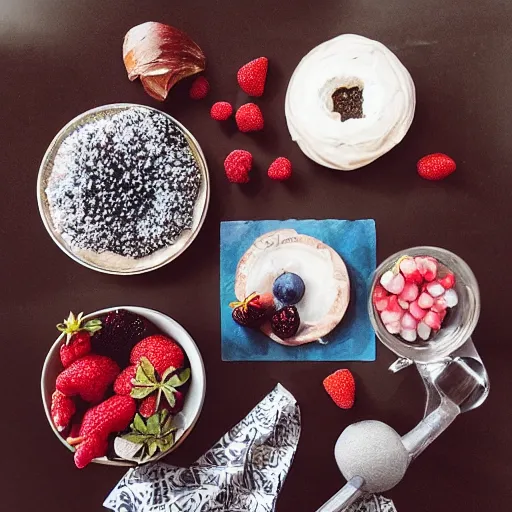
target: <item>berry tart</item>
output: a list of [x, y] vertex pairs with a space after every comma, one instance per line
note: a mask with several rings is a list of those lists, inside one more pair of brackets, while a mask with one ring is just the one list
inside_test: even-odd
[[201, 226], [206, 212], [209, 191], [207, 170], [203, 155], [197, 143], [184, 127], [168, 115], [149, 107], [125, 104], [104, 106], [85, 113], [69, 123], [56, 137], [49, 148], [41, 166], [38, 183], [39, 208], [45, 225], [56, 242], [67, 254], [88, 267], [108, 273], [131, 274], [152, 270], [167, 263], [179, 255], [193, 240]]
[[368, 164], [386, 153], [402, 140], [411, 125], [415, 109], [415, 88], [410, 74], [396, 56], [383, 44], [358, 35], [344, 34], [321, 44], [309, 52], [301, 61], [291, 77], [286, 95], [285, 110], [288, 127], [292, 138], [309, 158], [326, 167], [341, 170], [353, 170]]
[[342, 319], [347, 309], [350, 298], [350, 284], [347, 269], [341, 257], [330, 247], [319, 240], [309, 236], [300, 234], [292, 229], [283, 229], [268, 233], [256, 239], [238, 263], [235, 280], [235, 294], [238, 300], [231, 303], [233, 320], [244, 327], [258, 328], [275, 342], [289, 346], [296, 346], [320, 340], [335, 328]]
[[196, 345], [184, 330], [172, 320], [157, 312], [141, 308], [119, 308], [99, 312], [85, 317], [71, 313], [57, 328], [62, 332], [45, 361], [42, 378], [42, 394], [46, 413], [53, 430], [67, 447], [73, 450], [76, 467], [83, 468], [91, 462], [120, 465], [137, 464], [158, 459], [176, 447], [191, 430], [200, 412], [204, 396], [204, 368]]

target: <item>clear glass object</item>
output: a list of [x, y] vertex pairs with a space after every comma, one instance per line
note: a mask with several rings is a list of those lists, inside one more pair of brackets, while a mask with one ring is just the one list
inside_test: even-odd
[[[400, 357], [416, 363], [429, 363], [442, 360], [461, 347], [471, 336], [477, 324], [480, 312], [480, 296], [477, 280], [467, 263], [458, 256], [451, 252], [437, 247], [421, 246], [401, 251], [389, 257], [379, 265], [374, 274], [368, 304], [369, 316], [377, 336], [384, 345]], [[458, 295], [458, 304], [450, 312], [443, 323], [442, 328], [427, 341], [405, 342], [397, 335], [389, 334], [372, 302], [373, 291], [383, 273], [392, 269], [398, 259], [406, 255], [411, 257], [422, 256], [432, 256], [454, 273], [456, 282], [454, 287]], [[399, 360], [394, 371], [398, 371], [402, 367], [407, 366], [403, 360], [401, 365]]]

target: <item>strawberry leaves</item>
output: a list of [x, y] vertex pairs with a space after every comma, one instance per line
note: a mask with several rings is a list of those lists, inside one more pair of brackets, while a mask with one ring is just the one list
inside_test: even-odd
[[82, 327], [83, 315], [83, 311], [76, 316], [70, 311], [68, 318], [64, 319], [63, 323], [60, 323], [56, 326], [58, 330], [66, 334], [66, 344], [68, 344], [73, 334], [83, 330], [87, 331], [91, 335], [98, 331], [102, 328], [102, 323], [100, 319], [94, 319], [87, 321]]
[[157, 397], [154, 410], [158, 410], [162, 394], [164, 395], [170, 407], [174, 407], [176, 403], [175, 393], [178, 392], [176, 388], [181, 386], [187, 382], [190, 378], [191, 373], [189, 368], [184, 369], [177, 373], [175, 368], [171, 367], [164, 372], [160, 380], [158, 380], [154, 367], [147, 358], [142, 357], [139, 362], [135, 378], [132, 381], [133, 387], [130, 394], [134, 399], [143, 399], [156, 391]]
[[171, 448], [175, 442], [175, 434], [178, 429], [172, 425], [172, 417], [167, 410], [163, 410], [152, 415], [145, 423], [144, 419], [137, 413], [130, 427], [131, 432], [120, 437], [121, 439], [129, 443], [141, 446], [134, 452], [138, 455], [134, 458], [140, 462], [145, 462], [155, 455], [157, 451], [164, 452]]

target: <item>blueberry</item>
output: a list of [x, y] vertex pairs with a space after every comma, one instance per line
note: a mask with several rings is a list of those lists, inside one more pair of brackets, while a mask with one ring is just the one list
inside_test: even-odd
[[288, 272], [281, 275], [274, 281], [273, 288], [273, 294], [283, 305], [292, 305], [298, 303], [303, 297], [305, 290], [305, 285], [301, 277], [296, 274]]

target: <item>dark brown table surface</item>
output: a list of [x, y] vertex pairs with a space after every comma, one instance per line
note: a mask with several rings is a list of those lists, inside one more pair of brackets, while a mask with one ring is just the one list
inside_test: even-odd
[[[422, 385], [413, 368], [392, 376], [387, 370], [394, 356], [379, 344], [376, 363], [222, 363], [220, 356], [219, 298], [219, 221], [228, 219], [303, 218], [376, 219], [379, 259], [408, 246], [427, 244], [448, 248], [466, 259], [480, 280], [483, 308], [474, 339], [492, 379], [492, 393], [482, 408], [461, 417], [415, 462], [400, 485], [389, 494], [400, 512], [510, 511], [512, 494], [512, 417], [510, 411], [510, 330], [512, 177], [510, 159], [512, 120], [510, 101], [512, 34], [512, 3], [507, 0], [412, 0], [222, 1], [4, 0], [0, 1], [1, 202], [1, 370], [2, 374], [1, 467], [2, 511], [101, 511], [102, 501], [124, 472], [120, 469], [93, 465], [81, 471], [75, 469], [70, 453], [56, 440], [43, 413], [39, 388], [42, 362], [57, 333], [54, 326], [70, 309], [91, 311], [114, 305], [131, 304], [155, 308], [175, 318], [190, 331], [202, 351], [207, 371], [207, 396], [201, 419], [188, 440], [168, 461], [177, 465], [191, 463], [280, 381], [295, 395], [302, 409], [303, 431], [297, 455], [277, 505], [278, 512], [314, 511], [344, 483], [333, 458], [334, 441], [348, 424], [363, 419], [379, 419], [404, 433], [421, 419], [424, 400]], [[87, 109], [116, 101], [153, 105], [177, 117], [196, 135], [208, 159], [212, 186], [211, 206], [203, 230], [187, 252], [167, 267], [146, 275], [127, 277], [103, 275], [80, 266], [55, 247], [40, 221], [35, 198], [37, 172], [42, 157], [53, 136], [69, 120]], [[285, 122], [284, 97], [289, 77], [302, 56], [316, 45], [341, 33], [355, 33], [379, 40], [394, 50], [411, 73], [417, 88], [417, 111], [411, 130], [398, 147], [368, 167], [352, 173], [329, 171], [310, 162], [290, 139]], [[149, 98], [139, 84], [128, 82], [121, 57], [122, 37], [131, 26], [151, 20], [169, 23], [187, 31], [207, 53], [212, 91], [206, 101], [193, 102], [187, 98], [188, 83], [178, 86], [163, 105]], [[238, 66], [263, 54], [271, 60], [266, 94], [258, 101], [267, 120], [264, 132], [250, 136], [221, 128], [207, 116], [214, 100], [246, 101], [235, 82]], [[337, 410], [321, 387], [322, 378], [341, 366], [353, 370], [358, 385], [356, 406], [350, 411]], [[424, 154], [443, 151], [458, 161], [458, 172], [443, 183], [430, 183], [416, 177], [415, 162]], [[246, 148], [254, 153], [253, 183], [243, 188], [227, 183], [221, 165], [226, 154], [236, 148]], [[287, 186], [273, 183], [264, 176], [268, 163], [280, 155], [292, 159], [296, 173]]]

